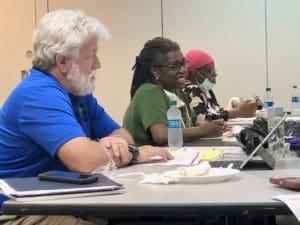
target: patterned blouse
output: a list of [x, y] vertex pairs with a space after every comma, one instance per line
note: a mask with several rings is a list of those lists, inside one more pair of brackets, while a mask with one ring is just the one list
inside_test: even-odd
[[188, 98], [190, 105], [194, 110], [197, 115], [197, 117], [203, 120], [212, 120], [220, 118], [224, 118], [226, 121], [228, 117], [228, 112], [222, 109], [218, 103], [216, 98], [212, 90], [208, 91], [201, 89], [196, 83], [192, 83], [188, 80], [187, 82], [184, 89], [183, 88], [184, 93], [188, 96]]

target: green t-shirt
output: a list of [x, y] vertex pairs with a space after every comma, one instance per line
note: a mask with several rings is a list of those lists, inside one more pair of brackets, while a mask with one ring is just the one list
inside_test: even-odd
[[[149, 128], [153, 125], [158, 124], [167, 124], [167, 111], [169, 108], [169, 99], [163, 90], [163, 89], [156, 85], [149, 83], [145, 83], [139, 87], [126, 111], [123, 121], [123, 127], [130, 132], [134, 139], [136, 145], [140, 146], [145, 144], [156, 145], [153, 139]], [[184, 122], [189, 125], [194, 123], [196, 119], [196, 115], [191, 109], [183, 92], [180, 89], [177, 94], [186, 104], [185, 109], [180, 109], [182, 112]], [[186, 122], [186, 113], [181, 110], [189, 110], [189, 117], [193, 122]]]

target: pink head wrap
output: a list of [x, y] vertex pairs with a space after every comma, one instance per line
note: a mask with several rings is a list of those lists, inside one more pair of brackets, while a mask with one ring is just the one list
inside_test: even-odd
[[204, 66], [213, 62], [213, 58], [207, 53], [201, 50], [196, 49], [192, 49], [194, 50], [190, 50], [185, 56], [185, 59], [188, 63], [187, 68], [187, 72], [185, 75], [185, 79], [189, 79], [190, 72], [191, 72]]

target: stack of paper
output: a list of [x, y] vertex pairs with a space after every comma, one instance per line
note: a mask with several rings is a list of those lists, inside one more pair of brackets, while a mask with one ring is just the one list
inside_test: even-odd
[[299, 222], [300, 222], [300, 194], [293, 194], [289, 195], [279, 195], [272, 198], [275, 199], [276, 199], [281, 201], [285, 203], [293, 213], [296, 217]]
[[233, 126], [249, 127], [253, 125], [253, 121], [257, 118], [256, 117], [244, 118], [239, 118], [241, 117], [237, 118], [229, 119], [226, 123], [226, 130], [227, 130], [231, 131]]
[[223, 158], [230, 159], [234, 158], [235, 159], [243, 159], [247, 156], [245, 152], [243, 151], [241, 147], [235, 146], [209, 146], [205, 147], [181, 147], [183, 148], [169, 150], [170, 153], [174, 156], [174, 160], [170, 160], [166, 162], [159, 164], [168, 165], [196, 165], [200, 163], [200, 161], [210, 161], [217, 160]]
[[222, 159], [230, 160], [231, 159], [237, 159], [244, 160], [247, 156], [241, 147], [235, 146], [208, 146], [204, 147], [202, 146], [200, 147], [184, 147], [176, 149], [171, 149], [167, 148], [168, 151], [173, 155], [174, 159], [166, 162], [159, 162], [146, 164], [149, 166], [164, 165], [186, 165], [184, 166], [193, 165], [197, 165], [203, 161], [212, 161]]

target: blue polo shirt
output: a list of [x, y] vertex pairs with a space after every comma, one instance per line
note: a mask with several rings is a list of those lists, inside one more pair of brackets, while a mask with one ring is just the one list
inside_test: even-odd
[[7, 99], [0, 111], [0, 178], [21, 177], [35, 176], [39, 173], [49, 170], [68, 170], [56, 156], [56, 153], [60, 146], [69, 140], [78, 137], [87, 137], [93, 139], [97, 139], [107, 136], [120, 127], [105, 111], [102, 106], [98, 104], [96, 99], [91, 95], [81, 96], [75, 96], [68, 92], [52, 75], [32, 67], [29, 75], [24, 79], [20, 83], [13, 91]]

